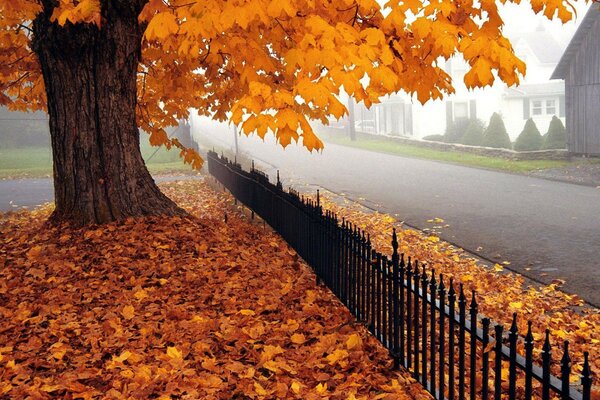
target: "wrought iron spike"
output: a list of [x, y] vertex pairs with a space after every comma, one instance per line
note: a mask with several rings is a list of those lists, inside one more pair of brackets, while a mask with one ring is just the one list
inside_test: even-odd
[[528, 328], [527, 333], [525, 338], [525, 342], [526, 344], [529, 343], [533, 344], [534, 336], [533, 338], [532, 329], [532, 323], [533, 322], [529, 321], [526, 323], [528, 324]]
[[547, 329], [545, 331], [545, 338], [544, 343], [542, 349], [545, 352], [549, 353], [551, 352], [550, 337], [550, 331], [551, 330]]
[[518, 331], [517, 322], [517, 313], [515, 312], [514, 311], [511, 325], [510, 330], [511, 333], [516, 335]]
[[570, 341], [566, 340], [564, 342], [564, 349], [563, 356], [561, 360], [561, 364], [564, 366], [565, 365], [569, 365], [571, 361], [571, 359], [569, 355], [569, 342]]

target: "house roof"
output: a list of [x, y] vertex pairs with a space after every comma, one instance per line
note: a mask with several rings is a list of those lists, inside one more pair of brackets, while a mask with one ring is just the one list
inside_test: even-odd
[[547, 31], [538, 29], [537, 31], [519, 34], [512, 38], [511, 42], [515, 43], [522, 40], [531, 50], [535, 56], [536, 56], [540, 63], [547, 64], [555, 64], [559, 62], [563, 49], [552, 35]]
[[552, 75], [551, 74], [551, 79], [564, 79], [568, 71], [571, 62], [577, 54], [580, 46], [585, 39], [588, 33], [596, 21], [600, 19], [600, 9], [596, 3], [592, 3], [592, 4], [584, 17], [579, 27], [568, 45]]
[[564, 94], [564, 83], [561, 81], [550, 81], [550, 82], [531, 84], [524, 84], [517, 87], [510, 87], [506, 89], [503, 94], [508, 98], [531, 97], [540, 97], [547, 96]]

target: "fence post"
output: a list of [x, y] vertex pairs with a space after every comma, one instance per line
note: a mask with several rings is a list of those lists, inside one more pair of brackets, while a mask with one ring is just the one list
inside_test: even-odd
[[544, 344], [542, 350], [542, 366], [543, 370], [542, 389], [542, 400], [550, 400], [550, 375], [551, 353], [551, 347], [549, 337], [550, 330], [546, 328], [545, 335], [545, 339]]
[[590, 367], [589, 362], [589, 354], [586, 350], [584, 353], [584, 362], [582, 371], [581, 382], [583, 389], [583, 400], [591, 400], [591, 393], [592, 379]]
[[570, 399], [570, 382], [571, 364], [571, 360], [569, 354], [569, 342], [564, 340], [564, 347], [563, 356], [561, 360], [561, 399], [568, 400]]
[[392, 243], [393, 252], [392, 253], [392, 265], [393, 275], [392, 284], [393, 288], [392, 292], [393, 300], [393, 350], [394, 368], [398, 369], [400, 365], [401, 352], [400, 347], [400, 309], [400, 294], [399, 285], [401, 284], [400, 279], [398, 245], [396, 230], [397, 229], [393, 228]]
[[455, 310], [456, 296], [453, 279], [451, 278], [449, 282], [448, 302], [449, 306], [449, 329], [448, 360], [449, 365], [448, 372], [448, 380], [449, 384], [448, 389], [448, 400], [455, 400], [455, 385], [453, 384], [455, 377], [455, 361], [454, 357], [455, 351]]
[[515, 400], [516, 396], [516, 372], [517, 364], [516, 366], [517, 348], [518, 331], [517, 324], [517, 313], [513, 313], [513, 317], [511, 326], [509, 330], [509, 400]]
[[494, 374], [495, 372], [494, 381], [494, 400], [501, 400], [502, 392], [502, 345], [503, 325], [495, 325], [495, 363]]

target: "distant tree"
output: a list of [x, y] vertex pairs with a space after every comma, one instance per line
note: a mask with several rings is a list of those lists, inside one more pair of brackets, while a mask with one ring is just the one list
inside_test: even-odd
[[523, 130], [518, 137], [515, 143], [514, 149], [518, 151], [531, 151], [540, 150], [543, 143], [543, 139], [535, 123], [531, 117], [526, 122]]
[[546, 133], [544, 142], [541, 149], [566, 149], [566, 131], [564, 126], [561, 120], [557, 117], [553, 116], [549, 126], [548, 132]]
[[473, 119], [475, 120], [470, 120], [469, 124], [460, 142], [465, 145], [477, 146], [481, 146], [483, 142], [485, 125], [484, 122], [478, 119]]
[[470, 123], [470, 120], [466, 118], [460, 118], [453, 121], [447, 125], [444, 135], [444, 141], [450, 143], [460, 143], [462, 138], [464, 135]]
[[512, 144], [508, 135], [502, 118], [498, 113], [495, 113], [491, 116], [489, 124], [487, 128], [484, 133], [483, 141], [482, 142], [482, 146], [496, 148], [503, 148], [510, 149], [512, 148]]
[[352, 97], [349, 97], [348, 102], [348, 133], [351, 140], [351, 141], [355, 141], [356, 139], [356, 126], [355, 109], [354, 105], [355, 101]]
[[430, 135], [423, 137], [423, 140], [430, 141], [445, 142], [445, 135], [436, 134], [434, 135]]

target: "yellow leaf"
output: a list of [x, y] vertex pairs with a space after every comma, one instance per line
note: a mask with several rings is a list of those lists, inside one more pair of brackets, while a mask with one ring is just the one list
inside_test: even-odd
[[46, 384], [41, 387], [40, 388], [41, 391], [49, 393], [52, 392], [56, 391], [62, 388], [62, 386], [58, 385], [50, 385]]
[[124, 307], [121, 313], [122, 314], [124, 318], [129, 320], [132, 319], [135, 315], [135, 310], [133, 306], [129, 305]]
[[324, 384], [320, 383], [315, 387], [315, 389], [318, 394], [324, 394], [327, 390], [327, 383]]
[[132, 353], [126, 350], [127, 351], [122, 352], [120, 356], [117, 357], [113, 356], [113, 361], [123, 362], [129, 358], [132, 354]]
[[268, 393], [258, 382], [254, 382], [254, 387], [256, 394], [258, 394], [260, 396], [264, 396], [268, 395]]
[[291, 339], [292, 343], [297, 344], [303, 344], [306, 340], [305, 335], [301, 334], [293, 334], [291, 337]]
[[168, 347], [167, 350], [167, 355], [172, 359], [181, 359], [183, 358], [182, 354], [177, 348], [173, 346], [174, 347]]
[[516, 309], [521, 309], [523, 307], [523, 303], [519, 301], [517, 302], [510, 302], [509, 305], [511, 308]]
[[362, 340], [360, 336], [358, 334], [354, 333], [347, 339], [346, 344], [347, 349], [350, 350], [357, 346], [360, 346], [362, 342]]
[[296, 381], [293, 381], [291, 385], [291, 389], [295, 394], [299, 394], [301, 389], [301, 388], [300, 384]]
[[330, 365], [332, 365], [348, 357], [348, 352], [345, 350], [340, 349], [336, 349], [333, 353], [329, 354], [326, 358]]
[[240, 313], [241, 314], [247, 316], [251, 316], [255, 315], [255, 312], [253, 310], [247, 309], [243, 309], [239, 311]]
[[145, 33], [145, 37], [150, 40], [155, 39], [163, 39], [172, 34], [176, 33], [179, 28], [176, 17], [172, 13], [168, 12], [161, 12], [153, 17], [150, 21], [147, 28]]
[[37, 245], [37, 246], [32, 247], [27, 253], [27, 258], [31, 260], [34, 260], [38, 258], [42, 250], [42, 246]]
[[497, 264], [494, 265], [494, 269], [496, 272], [500, 272], [504, 270], [504, 269], [501, 265]]
[[134, 294], [134, 296], [136, 299], [141, 301], [142, 300], [148, 296], [148, 293], [143, 289], [142, 289], [138, 291]]
[[121, 371], [120, 370], [120, 375], [126, 378], [132, 379], [135, 375], [133, 371], [129, 369], [125, 369]]

